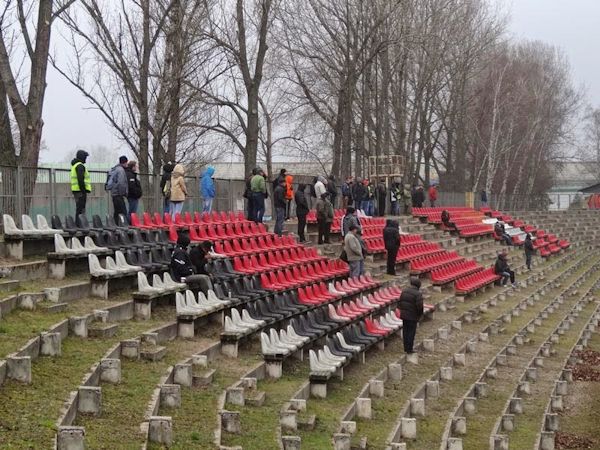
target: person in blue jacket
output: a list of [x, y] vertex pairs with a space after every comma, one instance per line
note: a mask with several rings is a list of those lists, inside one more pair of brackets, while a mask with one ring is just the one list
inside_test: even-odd
[[212, 178], [215, 171], [214, 167], [209, 166], [202, 175], [200, 184], [202, 199], [203, 197], [203, 212], [211, 212], [212, 208], [212, 204], [215, 197], [215, 189], [214, 182]]

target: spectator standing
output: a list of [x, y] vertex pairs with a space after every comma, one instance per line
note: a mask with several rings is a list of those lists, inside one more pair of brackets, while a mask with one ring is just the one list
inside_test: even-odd
[[335, 183], [335, 179], [334, 175], [330, 175], [327, 180], [326, 187], [326, 189], [329, 195], [329, 199], [335, 209], [336, 208], [337, 190]]
[[387, 219], [386, 224], [383, 230], [383, 236], [384, 244], [387, 254], [387, 274], [395, 276], [396, 259], [398, 251], [400, 247], [400, 238], [398, 221], [391, 219]]
[[385, 216], [386, 202], [387, 188], [384, 179], [379, 179], [376, 189], [377, 209], [377, 215], [381, 217]]
[[287, 171], [285, 168], [281, 168], [279, 173], [277, 177], [272, 181], [273, 193], [281, 181], [282, 180], [286, 181]]
[[353, 188], [353, 180], [352, 176], [348, 176], [345, 181], [341, 186], [342, 200], [342, 208], [345, 209], [353, 204], [352, 192]]
[[354, 207], [358, 210], [363, 208], [363, 201], [366, 199], [367, 193], [366, 187], [363, 180], [357, 179], [354, 183], [352, 187], [352, 195]]
[[531, 265], [532, 257], [535, 251], [531, 237], [531, 236], [528, 232], [527, 234], [524, 243], [524, 250], [526, 262], [527, 269], [531, 271]]
[[482, 191], [481, 189], [481, 207], [488, 207], [488, 200], [487, 193], [484, 188]]
[[400, 214], [400, 203], [402, 194], [402, 190], [399, 183], [394, 182], [390, 189], [390, 194], [391, 214], [397, 216]]
[[267, 197], [266, 183], [263, 170], [258, 166], [255, 170], [256, 174], [252, 176], [250, 183], [253, 207], [253, 218], [256, 223], [262, 223], [265, 210], [265, 200]]
[[423, 203], [425, 202], [425, 196], [423, 186], [418, 185], [413, 192], [412, 199], [412, 206], [415, 207], [419, 208], [423, 207]]
[[364, 271], [364, 259], [363, 250], [358, 233], [358, 229], [355, 225], [351, 225], [347, 233], [344, 238], [344, 250], [345, 250], [349, 266], [350, 272], [349, 274], [351, 278], [354, 278], [362, 275]]
[[363, 180], [364, 192], [364, 196], [361, 202], [361, 208], [366, 216], [373, 216], [374, 212], [374, 190], [372, 185], [367, 178]]
[[118, 224], [119, 214], [122, 214], [125, 218], [127, 215], [127, 210], [125, 202], [125, 199], [128, 195], [128, 185], [127, 176], [125, 170], [128, 160], [126, 156], [121, 156], [119, 159], [119, 163], [112, 168], [109, 173], [105, 189], [110, 191], [112, 196], [114, 213], [113, 216], [116, 224], [117, 222]]
[[411, 277], [409, 287], [402, 290], [399, 303], [401, 314], [401, 318], [403, 322], [403, 330], [402, 328], [404, 349], [405, 353], [410, 354], [414, 352], [414, 341], [418, 322], [423, 314], [423, 297], [420, 291], [421, 283], [419, 279], [415, 277]]
[[174, 165], [170, 162], [168, 162], [163, 165], [163, 172], [161, 178], [160, 186], [161, 192], [163, 196], [163, 213], [170, 213], [170, 187], [171, 177]]
[[184, 178], [185, 172], [184, 166], [181, 164], [176, 164], [172, 172], [171, 179], [170, 213], [174, 221], [177, 213], [181, 213], [187, 194], [187, 190]]
[[404, 215], [409, 215], [411, 206], [412, 198], [409, 184], [405, 184], [403, 188], [401, 196], [403, 205], [404, 207]]
[[438, 194], [437, 190], [437, 186], [434, 184], [435, 185], [431, 185], [428, 191], [428, 195], [430, 204], [430, 207], [435, 207], [435, 204], [437, 200]]
[[274, 202], [275, 214], [276, 219], [274, 229], [274, 233], [281, 236], [283, 231], [283, 226], [285, 219], [286, 206], [285, 191], [285, 183], [286, 183], [284, 179], [279, 179], [279, 185], [275, 189], [273, 195]]
[[318, 176], [316, 181], [314, 185], [315, 195], [317, 199], [321, 198], [323, 194], [327, 192], [326, 184], [327, 182], [325, 178], [321, 176]]
[[254, 206], [252, 193], [251, 186], [251, 180], [254, 175], [256, 175], [256, 169], [253, 169], [250, 175], [246, 178], [245, 183], [245, 190], [242, 197], [246, 198], [247, 204], [246, 203], [247, 211], [247, 219], [251, 221], [255, 221], [254, 212]]
[[285, 220], [289, 220], [291, 213], [291, 205], [294, 198], [293, 181], [293, 175], [285, 175], [285, 193], [286, 209]]
[[209, 166], [204, 172], [201, 178], [200, 185], [201, 195], [203, 199], [203, 212], [211, 212], [213, 203], [215, 196], [215, 187], [213, 177], [215, 170], [213, 166]]
[[331, 224], [333, 220], [334, 213], [332, 204], [329, 202], [327, 193], [323, 193], [316, 204], [316, 212], [318, 227], [318, 244], [330, 244], [330, 236], [329, 236]]
[[513, 287], [517, 287], [515, 280], [515, 273], [510, 268], [507, 259], [507, 255], [506, 251], [502, 251], [498, 256], [494, 266], [494, 273], [502, 277], [502, 286], [507, 287], [507, 282], [509, 278]]
[[78, 220], [80, 214], [85, 214], [87, 198], [87, 194], [91, 192], [91, 180], [90, 175], [85, 165], [86, 160], [89, 155], [85, 150], [78, 150], [75, 157], [71, 162], [70, 178], [71, 184], [71, 190], [75, 200], [76, 212], [75, 218]]
[[296, 205], [296, 213], [298, 221], [298, 233], [299, 239], [301, 243], [307, 242], [305, 237], [306, 217], [309, 211], [308, 203], [305, 194], [306, 184], [299, 184], [294, 196]]
[[125, 169], [127, 177], [128, 185], [128, 193], [127, 197], [128, 203], [128, 212], [129, 218], [132, 213], [137, 213], [137, 211], [139, 200], [142, 196], [142, 187], [137, 173], [138, 167], [136, 161], [128, 161], [127, 165]]
[[362, 234], [362, 229], [355, 208], [351, 206], [346, 208], [346, 213], [342, 219], [341, 227], [341, 234], [343, 238], [349, 231], [352, 226], [356, 227], [358, 230], [358, 235]]

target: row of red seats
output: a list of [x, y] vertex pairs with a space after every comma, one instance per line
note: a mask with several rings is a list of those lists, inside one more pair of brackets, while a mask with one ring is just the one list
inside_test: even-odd
[[[306, 219], [307, 223], [317, 223], [316, 210], [312, 209], [314, 210], [309, 210], [308, 215], [307, 213]], [[345, 215], [345, 210], [343, 209], [335, 209], [334, 212], [334, 219], [336, 218], [340, 219], [341, 218]]]
[[399, 250], [396, 258], [396, 262], [404, 263], [424, 256], [442, 253], [446, 250], [442, 249], [438, 243], [428, 242], [422, 242], [410, 246], [402, 247]]
[[143, 223], [135, 212], [130, 215], [131, 226], [144, 229], [166, 229], [173, 225], [180, 227], [187, 227], [191, 225], [212, 224], [230, 224], [248, 222], [242, 212], [224, 211], [220, 212], [214, 211], [212, 213], [204, 212], [202, 213], [194, 212], [193, 219], [191, 212], [186, 212], [182, 215], [177, 213], [174, 221], [169, 213], [162, 215], [158, 213], [151, 214], [147, 212], [143, 213]]
[[[247, 255], [264, 252], [275, 249], [281, 249], [285, 248], [290, 250], [299, 252], [303, 251], [308, 252], [309, 247], [305, 247], [295, 241], [294, 237], [289, 235], [280, 237], [276, 235], [267, 235], [254, 238], [225, 240], [221, 241], [214, 241], [214, 247], [216, 252], [230, 257]], [[316, 248], [314, 252], [316, 255]]]
[[279, 269], [296, 265], [325, 260], [326, 258], [318, 255], [315, 248], [311, 248], [305, 253], [301, 255], [297, 252], [290, 250], [261, 252], [257, 254], [248, 255], [241, 257], [237, 256], [233, 258], [233, 267], [236, 271], [247, 274], [252, 274]]
[[484, 235], [493, 234], [494, 231], [492, 226], [487, 224], [477, 224], [463, 227], [459, 232], [459, 236], [464, 237], [482, 236]]
[[411, 274], [416, 274], [428, 272], [442, 267], [448, 264], [458, 262], [464, 261], [465, 258], [460, 256], [457, 252], [453, 251], [454, 252], [447, 252], [426, 256], [416, 259], [410, 261], [410, 270]]
[[[330, 302], [338, 298], [358, 294], [368, 289], [376, 288], [380, 284], [368, 276], [363, 275], [359, 277], [345, 279], [334, 283], [334, 290], [342, 294], [335, 294], [330, 292], [325, 283], [321, 283], [298, 288], [298, 301], [303, 304], [311, 306], [322, 305]], [[392, 291], [386, 291], [386, 295]], [[397, 298], [401, 294], [397, 294]]]
[[473, 260], [464, 261], [455, 263], [431, 271], [431, 277], [433, 285], [440, 285], [445, 284], [467, 275], [483, 270], [483, 268]]
[[440, 213], [444, 210], [451, 212], [458, 212], [462, 211], [466, 212], [473, 211], [473, 208], [463, 207], [457, 207], [447, 206], [449, 207], [443, 206], [445, 207], [416, 207], [412, 208], [412, 213], [413, 217], [426, 217], [430, 213]]
[[299, 287], [305, 285], [327, 280], [336, 277], [344, 276], [348, 274], [348, 265], [340, 260], [329, 260], [328, 262], [322, 261], [312, 263], [283, 270], [277, 272], [261, 273], [261, 284], [264, 289], [275, 291], [282, 291]]
[[488, 268], [486, 269], [460, 278], [455, 281], [455, 292], [458, 294], [467, 294], [492, 283], [500, 279], [500, 276], [495, 274], [493, 268]]
[[[244, 223], [221, 225], [193, 225], [188, 227], [190, 240], [194, 242], [225, 240], [254, 237], [256, 238], [269, 236], [271, 235], [267, 230], [263, 224], [257, 224], [253, 222], [244, 222]], [[169, 227], [169, 239], [176, 242], [178, 229], [174, 224]]]
[[[386, 251], [384, 243], [383, 237], [379, 237], [375, 238], [371, 238], [363, 239], [368, 253], [380, 253]], [[425, 242], [420, 235], [401, 235], [400, 241], [401, 243], [401, 248], [411, 246]]]

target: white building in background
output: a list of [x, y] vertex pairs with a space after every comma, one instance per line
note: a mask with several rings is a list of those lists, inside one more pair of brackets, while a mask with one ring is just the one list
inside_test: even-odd
[[557, 169], [554, 185], [548, 193], [549, 197], [552, 202], [549, 208], [554, 210], [559, 209], [567, 209], [576, 198], [582, 195], [577, 193], [582, 189], [600, 181], [600, 164], [596, 162], [565, 162], [561, 164], [561, 168]]

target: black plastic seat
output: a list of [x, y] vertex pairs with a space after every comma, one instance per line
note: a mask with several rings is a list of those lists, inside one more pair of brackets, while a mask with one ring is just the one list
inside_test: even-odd
[[118, 221], [116, 225], [119, 227], [124, 228], [129, 228], [129, 222], [126, 216], [122, 214], [119, 214], [118, 217]]
[[53, 229], [61, 229], [65, 231], [66, 231], [62, 224], [60, 217], [57, 215], [53, 215], [51, 218], [51, 225]]
[[129, 234], [133, 244], [138, 246], [139, 248], [144, 247], [148, 248], [153, 247], [157, 245], [156, 243], [151, 243], [144, 239], [142, 235], [138, 229], [130, 229]]
[[101, 219], [99, 215], [96, 214], [92, 216], [92, 222], [93, 228], [100, 229], [105, 229], [105, 226]]
[[87, 229], [82, 228], [77, 225], [75, 220], [71, 215], [67, 215], [66, 217], [65, 215], [65, 224], [66, 230], [70, 233], [77, 233], [81, 235], [86, 235], [90, 232], [89, 228]]
[[103, 232], [104, 239], [108, 247], [109, 248], [113, 250], [118, 250], [125, 247], [121, 245], [114, 231], [107, 230]]
[[112, 215], [107, 215], [106, 218], [106, 222], [105, 229], [116, 230], [126, 230], [129, 228], [127, 227], [121, 227], [116, 224]]
[[353, 353], [352, 351], [348, 350], [344, 350], [336, 345], [336, 339], [338, 338], [329, 338], [329, 336], [326, 340], [326, 344], [329, 349], [333, 355], [338, 356], [342, 356], [346, 358], [352, 358], [354, 354]]
[[140, 263], [143, 267], [149, 267], [153, 271], [159, 271], [164, 269], [164, 266], [161, 264], [156, 262], [152, 262], [146, 250], [142, 249], [137, 249], [137, 258]]
[[116, 231], [116, 235], [118, 240], [122, 247], [127, 248], [143, 248], [146, 246], [143, 244], [137, 244], [132, 242], [131, 239], [126, 231], [120, 229]]
[[158, 263], [165, 265], [169, 265], [170, 263], [170, 259], [165, 259], [163, 254], [162, 249], [158, 248], [159, 247], [155, 247], [151, 249], [151, 253], [152, 261]]

